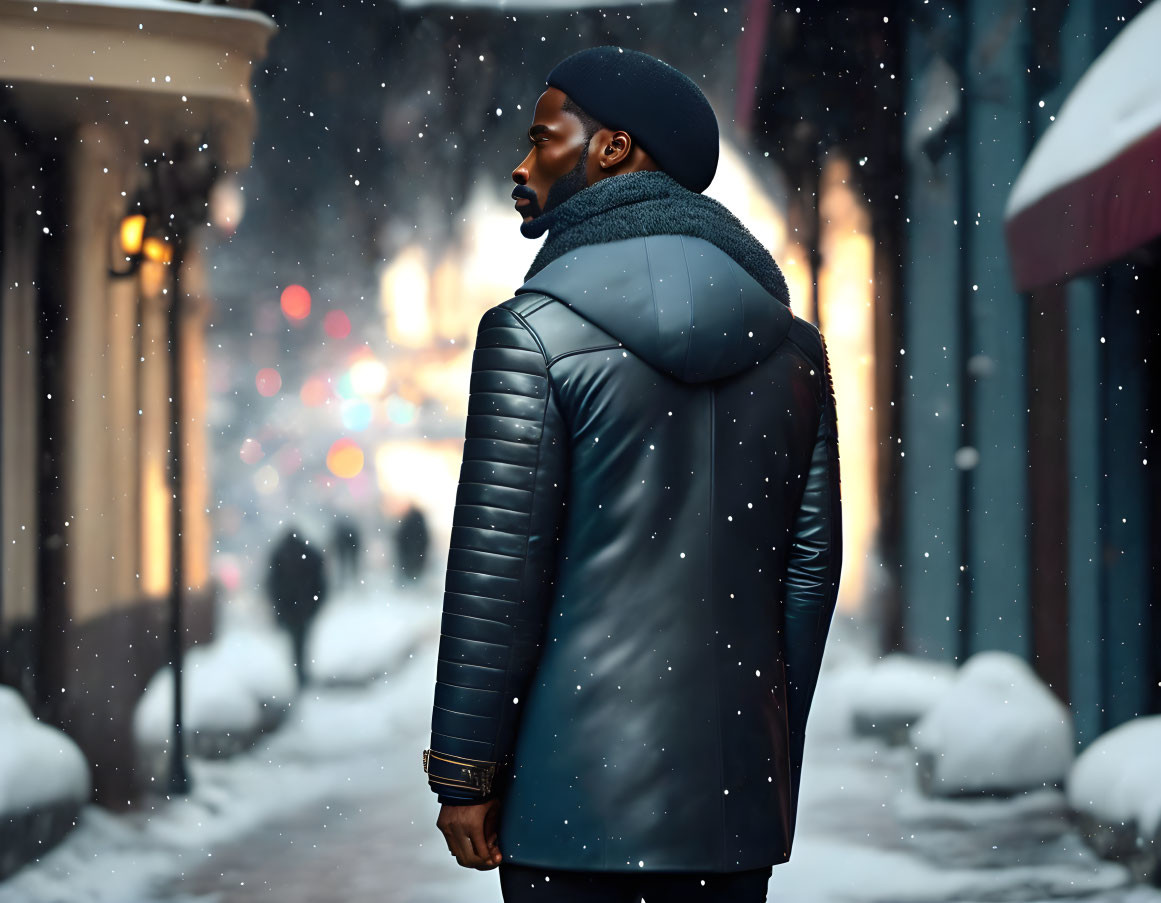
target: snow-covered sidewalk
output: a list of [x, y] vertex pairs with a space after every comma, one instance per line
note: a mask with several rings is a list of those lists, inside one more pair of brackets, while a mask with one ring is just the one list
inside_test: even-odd
[[[164, 903], [317, 903], [334, 899], [350, 903], [450, 903], [501, 903], [497, 872], [459, 868], [435, 826], [439, 808], [422, 775], [419, 752], [428, 743], [441, 600], [437, 590], [416, 603], [426, 624], [414, 634], [424, 644], [391, 676], [363, 687], [314, 688], [297, 704], [286, 724], [249, 753], [228, 761], [195, 763], [195, 793], [146, 817], [114, 816], [89, 808], [74, 838], [0, 889], [0, 903]], [[1045, 789], [1012, 798], [930, 799], [919, 792], [912, 746], [888, 746], [883, 739], [857, 737], [850, 731], [852, 690], [865, 676], [866, 650], [853, 623], [836, 621], [809, 728], [797, 838], [791, 861], [775, 868], [768, 899], [798, 903], [971, 903], [1076, 899], [1106, 903], [1161, 903], [1161, 891], [1130, 884], [1126, 868], [1096, 858], [1071, 825], [1062, 791]]]
[[335, 598], [332, 622], [351, 623], [344, 609], [371, 606], [380, 612], [346, 643], [354, 651], [348, 664], [366, 668], [373, 659], [392, 670], [363, 686], [308, 685], [279, 729], [261, 737], [252, 749], [226, 760], [189, 760], [192, 790], [187, 797], [157, 801], [141, 810], [117, 814], [93, 805], [84, 807], [77, 826], [62, 844], [0, 885], [0, 903], [145, 903], [175, 879], [196, 870], [242, 838], [261, 835], [266, 826], [348, 794], [372, 799], [383, 792], [386, 773], [399, 780], [386, 765], [397, 749], [409, 748], [410, 776], [426, 791], [414, 736], [415, 694], [425, 684], [434, 684], [434, 660], [430, 654], [439, 635], [442, 575], [433, 574], [409, 592], [392, 588], [385, 575], [368, 574], [364, 587]]

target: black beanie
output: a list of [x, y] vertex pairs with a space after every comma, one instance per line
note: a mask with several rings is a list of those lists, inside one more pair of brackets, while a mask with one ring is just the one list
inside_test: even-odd
[[719, 131], [715, 114], [704, 94], [689, 77], [663, 61], [643, 52], [607, 45], [579, 51], [558, 63], [547, 76], [547, 84], [562, 91], [587, 113], [609, 128], [628, 132], [661, 168], [682, 186], [700, 194], [710, 185], [716, 171], [719, 152]]

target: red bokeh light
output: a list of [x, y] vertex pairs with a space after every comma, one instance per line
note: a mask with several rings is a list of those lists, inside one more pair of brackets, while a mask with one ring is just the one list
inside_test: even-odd
[[312, 407], [321, 405], [326, 403], [327, 399], [331, 397], [332, 392], [329, 386], [322, 378], [311, 378], [304, 383], [300, 392], [300, 399], [305, 406]]
[[242, 461], [248, 464], [253, 464], [260, 460], [264, 457], [264, 452], [259, 442], [251, 437], [244, 440], [240, 452], [240, 456]]
[[342, 310], [332, 310], [327, 313], [324, 318], [324, 330], [329, 337], [339, 339], [346, 338], [351, 333], [351, 324], [348, 316]]
[[281, 292], [281, 308], [286, 317], [292, 320], [301, 320], [309, 316], [311, 307], [311, 295], [302, 285], [293, 284], [288, 286]]
[[273, 368], [264, 368], [259, 370], [256, 376], [256, 386], [259, 394], [265, 397], [270, 397], [276, 395], [279, 391], [281, 387], [281, 377], [277, 370]]

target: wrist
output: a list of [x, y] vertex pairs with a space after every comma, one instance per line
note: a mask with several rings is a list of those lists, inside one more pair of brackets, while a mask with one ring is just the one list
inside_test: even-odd
[[475, 798], [481, 803], [493, 795], [493, 783], [497, 768], [496, 763], [449, 755], [432, 749], [424, 749], [423, 754], [423, 766], [433, 790], [444, 795], [469, 800]]

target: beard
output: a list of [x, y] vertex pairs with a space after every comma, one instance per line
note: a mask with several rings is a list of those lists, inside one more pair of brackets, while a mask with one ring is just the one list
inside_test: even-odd
[[556, 208], [583, 189], [588, 187], [586, 169], [588, 147], [586, 142], [577, 164], [567, 173], [556, 181], [550, 189], [543, 210], [537, 209], [537, 201], [531, 198], [529, 206], [533, 218], [521, 223], [520, 230], [523, 236], [531, 239], [538, 238], [548, 230], [554, 221]]

